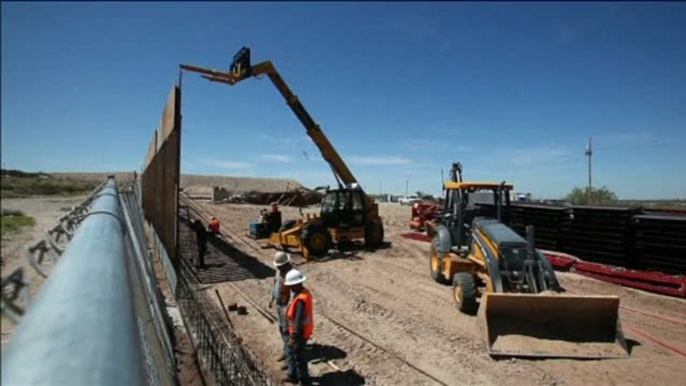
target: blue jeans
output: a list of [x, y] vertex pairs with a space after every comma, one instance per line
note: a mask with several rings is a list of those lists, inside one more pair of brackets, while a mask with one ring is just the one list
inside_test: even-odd
[[284, 355], [288, 358], [288, 338], [289, 338], [287, 330], [287, 319], [285, 313], [286, 313], [287, 305], [282, 305], [284, 306], [277, 305], [277, 313], [279, 326], [279, 330], [283, 343], [283, 351]]
[[288, 375], [291, 379], [299, 381], [304, 384], [310, 384], [310, 377], [308, 371], [308, 362], [305, 354], [306, 340], [300, 340], [294, 348], [287, 347], [288, 353]]

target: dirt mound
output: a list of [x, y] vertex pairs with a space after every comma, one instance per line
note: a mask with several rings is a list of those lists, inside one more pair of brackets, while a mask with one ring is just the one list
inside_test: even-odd
[[103, 181], [110, 175], [114, 175], [116, 179], [119, 183], [132, 180], [134, 175], [133, 172], [99, 172], [95, 173], [83, 172], [57, 172], [53, 173], [49, 173], [49, 175], [62, 178], [86, 181]]
[[229, 191], [236, 192], [248, 192], [252, 191], [263, 192], [278, 192], [301, 188], [301, 184], [294, 180], [273, 178], [241, 177], [210, 175], [201, 175], [181, 174], [181, 187], [199, 186], [222, 187]]
[[[210, 196], [212, 187], [221, 187], [232, 192], [281, 192], [300, 188], [304, 187], [299, 182], [290, 179], [251, 177], [224, 176], [218, 175], [204, 175], [182, 174], [180, 184], [182, 188], [191, 188], [197, 195]], [[124, 182], [133, 179], [133, 172], [104, 172], [98, 173], [76, 172], [59, 172], [57, 173], [48, 173], [52, 176], [71, 179], [89, 181], [102, 181], [109, 175], [113, 174], [118, 182]]]
[[212, 199], [213, 195], [213, 189], [211, 186], [197, 185], [193, 185], [189, 186], [183, 187], [183, 192], [185, 192], [188, 196], [192, 198], [207, 199]]

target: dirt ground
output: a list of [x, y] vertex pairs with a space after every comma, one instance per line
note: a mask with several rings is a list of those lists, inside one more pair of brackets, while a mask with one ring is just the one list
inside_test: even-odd
[[[310, 371], [318, 384], [421, 385], [490, 385], [513, 384], [562, 385], [595, 385], [686, 384], [686, 358], [646, 338], [644, 331], [686, 351], [686, 326], [635, 312], [636, 309], [655, 313], [664, 318], [683, 321], [686, 314], [686, 301], [626, 288], [567, 273], [559, 273], [560, 279], [567, 290], [583, 294], [614, 294], [621, 298], [621, 320], [631, 352], [630, 359], [592, 360], [546, 359], [540, 360], [509, 359], [495, 360], [488, 356], [477, 325], [477, 318], [459, 313], [455, 308], [450, 287], [435, 283], [429, 278], [428, 243], [405, 239], [399, 235], [408, 231], [410, 208], [392, 204], [380, 204], [389, 246], [371, 251], [361, 247], [332, 252], [327, 259], [300, 265], [315, 299], [315, 331], [310, 350]], [[238, 291], [252, 298], [272, 315], [276, 311], [267, 309], [274, 271], [271, 265], [274, 250], [260, 248], [265, 243], [245, 237], [249, 222], [259, 218], [259, 205], [215, 204], [205, 201], [196, 201], [208, 214], [217, 215], [228, 235], [209, 246], [208, 269], [200, 274], [200, 278], [219, 290], [225, 303], [237, 302], [248, 307], [248, 315], [241, 316], [231, 313], [232, 321], [245, 342], [277, 377], [283, 375], [276, 360], [280, 347], [277, 328], [258, 312]], [[297, 208], [282, 208], [284, 220], [299, 217]], [[232, 246], [228, 249], [218, 247], [225, 242]], [[297, 263], [303, 261], [297, 254], [292, 254]]]
[[[28, 282], [30, 291], [32, 297], [38, 292], [44, 280], [30, 265], [25, 256], [24, 248], [28, 245], [43, 238], [46, 231], [56, 225], [59, 218], [69, 212], [74, 206], [78, 205], [84, 200], [86, 196], [78, 197], [44, 197], [13, 199], [2, 199], [1, 203], [2, 209], [20, 210], [35, 219], [35, 226], [22, 228], [19, 232], [11, 234], [2, 239], [0, 256], [2, 264], [2, 276], [6, 276], [19, 267], [24, 267], [24, 280]], [[2, 345], [6, 343], [14, 328], [11, 321], [3, 317], [1, 330], [2, 336]]]

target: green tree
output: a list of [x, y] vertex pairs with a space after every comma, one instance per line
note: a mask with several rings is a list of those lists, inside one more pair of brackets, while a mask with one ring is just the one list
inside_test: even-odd
[[600, 188], [594, 188], [592, 189], [589, 202], [589, 187], [584, 188], [574, 187], [572, 191], [566, 196], [566, 200], [572, 204], [577, 205], [585, 205], [594, 204], [605, 205], [615, 203], [618, 199], [616, 194], [608, 189], [608, 188], [604, 186]]

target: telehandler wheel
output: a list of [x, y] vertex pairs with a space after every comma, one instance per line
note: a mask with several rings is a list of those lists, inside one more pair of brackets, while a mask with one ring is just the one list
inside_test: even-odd
[[376, 246], [380, 245], [383, 241], [384, 237], [384, 230], [381, 222], [372, 220], [367, 225], [365, 231], [364, 239], [365, 241], [365, 245], [370, 246]]
[[442, 255], [438, 252], [439, 240], [438, 238], [434, 238], [431, 244], [430, 259], [430, 274], [432, 279], [438, 283], [442, 284], [446, 284], [448, 283], [442, 273]]
[[454, 297], [458, 310], [464, 313], [472, 315], [476, 313], [478, 307], [477, 298], [477, 288], [473, 277], [470, 273], [464, 272], [457, 272], [453, 279], [453, 291]]
[[309, 225], [304, 230], [302, 234], [301, 239], [304, 245], [309, 251], [310, 255], [314, 257], [321, 257], [327, 254], [332, 245], [332, 238], [327, 228], [319, 225]]

